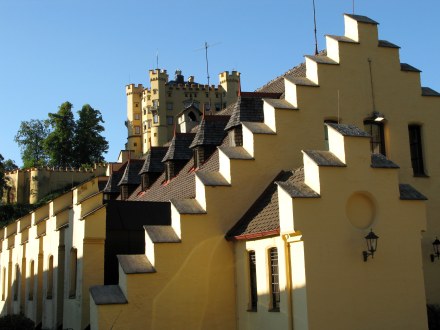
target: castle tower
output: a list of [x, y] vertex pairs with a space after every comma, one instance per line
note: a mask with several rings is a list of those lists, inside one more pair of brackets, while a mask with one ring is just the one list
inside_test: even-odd
[[126, 126], [128, 131], [126, 149], [134, 152], [132, 154], [134, 158], [142, 156], [142, 119], [141, 98], [143, 90], [143, 86], [140, 84], [136, 86], [135, 84], [130, 84], [126, 86], [127, 104], [127, 117]]
[[223, 88], [226, 93], [225, 100], [227, 104], [229, 104], [236, 100], [240, 87], [240, 73], [236, 71], [232, 71], [230, 74], [228, 71], [225, 71], [219, 74], [219, 81], [222, 88]]

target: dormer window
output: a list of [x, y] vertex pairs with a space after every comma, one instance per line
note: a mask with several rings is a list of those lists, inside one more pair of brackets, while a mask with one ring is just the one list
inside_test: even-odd
[[120, 189], [121, 191], [121, 200], [127, 200], [129, 196], [128, 185], [121, 185]]
[[228, 132], [231, 146], [242, 146], [243, 144], [242, 128], [241, 125], [235, 127]]

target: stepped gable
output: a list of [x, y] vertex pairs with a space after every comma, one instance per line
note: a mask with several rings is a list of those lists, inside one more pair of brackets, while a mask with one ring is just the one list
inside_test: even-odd
[[194, 139], [189, 147], [192, 148], [202, 145], [209, 146], [216, 146], [220, 145], [227, 134], [224, 129], [230, 118], [229, 116], [222, 116], [206, 115], [198, 127], [197, 132]]
[[138, 185], [141, 183], [141, 179], [139, 175], [139, 172], [143, 166], [144, 160], [140, 159], [130, 159], [120, 180], [118, 184], [118, 186], [123, 185]]
[[118, 185], [121, 180], [126, 168], [127, 164], [127, 162], [126, 162], [122, 164], [115, 163], [111, 164], [110, 163], [110, 167], [112, 172], [103, 190], [104, 193], [113, 193], [118, 194], [120, 193], [120, 189]]
[[170, 160], [189, 160], [192, 156], [192, 152], [189, 146], [194, 139], [195, 135], [194, 133], [176, 133], [172, 140], [165, 156], [162, 161], [163, 162]]
[[[306, 78], [306, 66], [305, 62], [304, 62], [292, 68], [283, 74], [270, 81], [261, 87], [255, 90], [256, 92], [260, 92], [277, 93], [284, 94], [285, 88], [284, 78], [290, 79], [295, 78]], [[316, 56], [327, 56], [327, 50], [322, 50], [324, 51], [319, 52]], [[280, 98], [284, 98], [283, 94]]]
[[139, 173], [139, 174], [148, 173], [159, 173], [163, 172], [164, 168], [162, 161], [166, 154], [168, 149], [167, 147], [150, 147], [149, 151], [147, 152], [145, 160], [143, 165]]
[[224, 130], [228, 130], [237, 126], [241, 125], [241, 122], [264, 122], [263, 102], [263, 98], [279, 98], [281, 95], [278, 93], [254, 92], [242, 92], [238, 98], [235, 104], [229, 121]]
[[226, 240], [242, 240], [278, 235], [280, 230], [279, 215], [279, 208], [277, 188], [277, 182], [303, 182], [304, 178], [303, 168], [292, 171], [281, 171], [259, 197], [238, 222], [230, 229], [226, 235]]

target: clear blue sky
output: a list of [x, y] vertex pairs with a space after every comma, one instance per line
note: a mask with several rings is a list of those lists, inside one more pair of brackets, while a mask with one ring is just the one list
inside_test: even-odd
[[[64, 100], [73, 103], [75, 113], [87, 102], [101, 111], [105, 122], [105, 135], [111, 145], [106, 160], [115, 161], [126, 140], [125, 124], [126, 110], [125, 84], [130, 83], [148, 85], [148, 70], [155, 67], [155, 53], [159, 50], [159, 66], [168, 70], [171, 76], [178, 67], [185, 76], [194, 75], [198, 82], [206, 83], [204, 51], [196, 51], [206, 42], [218, 45], [209, 49], [211, 83], [218, 84], [218, 72], [235, 69], [242, 73], [242, 90], [251, 91], [301, 62], [305, 54], [312, 54], [314, 49], [312, 0], [282, 0], [278, 1], [244, 0], [203, 1], [199, 0], [174, 1], [114, 0], [0, 0], [0, 154], [21, 164], [20, 151], [13, 139], [22, 120], [47, 118], [47, 112], [55, 112]], [[406, 62], [422, 70], [422, 85], [440, 91], [440, 63], [437, 58], [440, 53], [440, 2], [436, 0], [356, 0], [354, 13], [367, 16], [379, 22], [379, 36], [400, 46], [401, 62]], [[324, 34], [343, 34], [343, 13], [352, 13], [352, 0], [316, 0], [319, 50], [325, 48]]]

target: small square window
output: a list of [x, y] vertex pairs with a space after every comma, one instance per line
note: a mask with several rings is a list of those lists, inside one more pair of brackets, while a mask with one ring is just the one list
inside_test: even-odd
[[135, 120], [139, 120], [140, 118], [140, 114], [136, 113], [135, 115], [134, 113], [134, 118]]
[[140, 134], [140, 126], [135, 126], [135, 134]]
[[168, 111], [172, 111], [173, 109], [173, 103], [171, 102], [167, 102], [167, 109]]
[[167, 116], [167, 125], [173, 125], [173, 116]]

